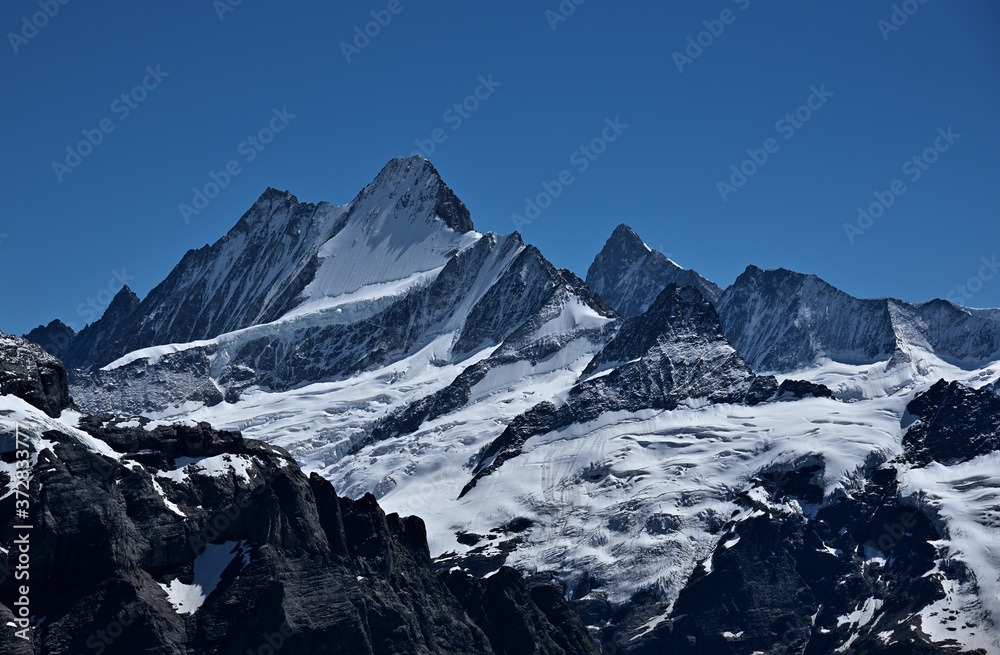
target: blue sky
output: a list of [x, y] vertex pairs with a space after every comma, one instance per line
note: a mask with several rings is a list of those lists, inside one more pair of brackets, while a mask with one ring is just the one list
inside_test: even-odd
[[[989, 0], [861, 1], [789, 3], [737, 0], [613, 3], [606, 0], [513, 0], [497, 3], [368, 0], [343, 2], [230, 0], [159, 3], [8, 0], [0, 11], [4, 138], [0, 236], [0, 330], [19, 334], [57, 317], [80, 328], [124, 281], [143, 297], [185, 254], [222, 236], [267, 186], [290, 190], [302, 200], [348, 203], [390, 158], [423, 150], [470, 209], [479, 231], [511, 232], [515, 227], [557, 265], [582, 275], [616, 224], [627, 221], [652, 246], [725, 287], [749, 264], [811, 272], [859, 297], [889, 295], [915, 301], [947, 296], [972, 306], [1000, 306], [1000, 275], [992, 276], [1000, 246], [997, 216], [1000, 169], [1000, 5]], [[179, 208], [233, 160], [239, 170], [202, 211], [185, 221]], [[526, 198], [538, 199], [547, 186], [559, 195], [541, 213], [525, 215]], [[282, 129], [267, 144], [247, 140], [269, 126]], [[78, 148], [85, 131], [98, 146]], [[375, 37], [354, 39], [366, 26]]]

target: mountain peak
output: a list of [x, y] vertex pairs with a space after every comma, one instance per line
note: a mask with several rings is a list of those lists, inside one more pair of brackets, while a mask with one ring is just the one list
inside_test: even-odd
[[635, 259], [645, 256], [652, 251], [632, 228], [625, 223], [621, 223], [614, 230], [602, 250], [602, 255], [607, 251], [609, 255], [625, 255]]
[[[381, 204], [381, 200], [393, 200], [399, 197], [399, 202], [405, 201], [404, 207], [409, 207], [414, 200], [425, 207], [454, 231], [463, 234], [474, 230], [470, 212], [464, 204], [444, 182], [436, 168], [420, 154], [405, 158], [397, 158], [390, 160], [372, 182], [361, 191], [351, 206]], [[414, 207], [418, 210], [423, 207]]]
[[268, 186], [253, 204], [243, 215], [230, 232], [239, 232], [247, 228], [256, 229], [266, 224], [277, 209], [284, 206], [291, 208], [299, 205], [299, 199], [288, 190], [281, 190]]
[[118, 309], [125, 308], [130, 313], [139, 305], [140, 301], [138, 297], [130, 288], [126, 283], [122, 287], [114, 297], [111, 302], [106, 313], [112, 311], [112, 308]]
[[620, 314], [626, 317], [639, 315], [648, 309], [659, 294], [671, 283], [695, 287], [713, 304], [721, 296], [721, 289], [695, 272], [681, 267], [659, 252], [648, 247], [635, 231], [625, 223], [618, 225], [588, 270], [586, 280], [588, 286]]
[[281, 190], [268, 186], [258, 199], [253, 205], [264, 203], [270, 205], [276, 202], [287, 201], [293, 205], [299, 203], [297, 197], [288, 190]]

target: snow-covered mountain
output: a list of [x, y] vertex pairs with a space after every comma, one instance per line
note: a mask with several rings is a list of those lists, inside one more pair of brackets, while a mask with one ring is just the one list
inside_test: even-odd
[[586, 284], [622, 316], [629, 317], [641, 314], [650, 306], [662, 290], [670, 284], [696, 287], [712, 303], [716, 303], [723, 292], [720, 288], [694, 271], [682, 268], [661, 253], [647, 246], [629, 226], [621, 223], [614, 231], [587, 271]]
[[[626, 225], [617, 228], [583, 280], [554, 266], [518, 235], [477, 234], [466, 210], [425, 159], [394, 160], [349, 206], [305, 205], [269, 190], [229, 235], [196, 258], [190, 252], [170, 277], [131, 311], [117, 311], [88, 329], [144, 335], [141, 346], [92, 347], [69, 377], [73, 399], [84, 413], [145, 416], [148, 431], [177, 422], [207, 422], [286, 449], [306, 471], [326, 477], [344, 498], [373, 494], [386, 510], [424, 518], [431, 555], [439, 566], [486, 574], [507, 566], [556, 578], [595, 640], [619, 653], [950, 652], [956, 643], [990, 653], [1000, 651], [1000, 617], [990, 601], [1000, 570], [990, 544], [1000, 541], [995, 507], [1000, 481], [989, 471], [998, 448], [991, 413], [1000, 381], [1000, 311], [964, 309], [943, 301], [915, 304], [889, 299], [857, 300], [812, 276], [750, 267], [726, 292], [646, 247]], [[955, 458], [940, 455], [962, 439], [978, 446]], [[269, 248], [275, 258], [243, 258], [245, 248]], [[119, 309], [135, 304], [124, 290]]]
[[[527, 580], [508, 567], [485, 579], [457, 571], [435, 571], [427, 549], [425, 527], [419, 518], [385, 514], [371, 495], [354, 500], [340, 497], [326, 479], [305, 475], [284, 450], [203, 425], [150, 426], [148, 419], [82, 415], [70, 406], [61, 363], [24, 341], [0, 334], [0, 362], [6, 374], [0, 386], [0, 484], [4, 514], [0, 568], [0, 655], [83, 653], [172, 655], [178, 653], [354, 653], [368, 655], [534, 653], [538, 655], [594, 655], [598, 652], [579, 616], [571, 610], [552, 580]], [[15, 518], [14, 501], [30, 513]], [[20, 611], [30, 601], [30, 615]]]
[[[366, 299], [390, 295], [401, 284], [414, 284], [442, 267], [454, 253], [475, 239], [468, 211], [425, 158], [395, 159], [347, 206], [301, 203], [290, 193], [268, 188], [227, 234], [212, 245], [188, 252], [170, 274], [130, 311], [115, 315], [114, 325], [90, 325], [75, 338], [66, 362], [75, 368], [102, 366], [134, 350], [150, 346], [209, 339], [225, 333], [276, 320], [297, 308], [302, 312], [328, 307], [335, 298], [342, 304], [364, 287]], [[99, 339], [87, 339], [88, 332], [102, 329]]]
[[506, 461], [519, 455], [524, 444], [530, 437], [550, 433], [578, 423], [589, 423], [608, 413], [654, 409], [676, 409], [681, 402], [705, 403], [756, 404], [776, 396], [777, 384], [774, 378], [757, 378], [724, 337], [714, 307], [694, 288], [671, 284], [660, 294], [647, 311], [624, 322], [613, 340], [593, 358], [560, 407], [544, 401], [516, 418], [480, 457], [474, 470], [476, 477], [463, 489], [462, 496], [481, 478], [496, 470]]
[[723, 294], [717, 305], [726, 336], [755, 370], [792, 374], [801, 369], [827, 364], [852, 366], [867, 370], [866, 385], [846, 385], [839, 390], [842, 397], [890, 392], [935, 376], [979, 369], [1000, 358], [1000, 310], [977, 310], [960, 307], [942, 299], [916, 304], [889, 298], [857, 299], [839, 290], [814, 275], [806, 275], [782, 269], [764, 270], [751, 265]]

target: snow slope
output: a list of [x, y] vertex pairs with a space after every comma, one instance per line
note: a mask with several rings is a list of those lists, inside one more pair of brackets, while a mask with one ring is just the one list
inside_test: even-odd
[[[620, 606], [649, 590], [665, 605], [658, 615], [644, 617], [632, 638], [642, 641], [662, 632], [671, 607], [696, 576], [712, 574], [720, 550], [739, 550], [742, 536], [724, 528], [733, 516], [762, 517], [747, 508], [767, 476], [818, 467], [810, 481], [819, 498], [773, 503], [766, 509], [806, 522], [820, 512], [861, 495], [878, 471], [892, 471], [906, 499], [935, 519], [940, 568], [932, 575], [944, 598], [914, 609], [928, 638], [941, 642], [955, 636], [944, 621], [961, 621], [967, 643], [999, 648], [997, 618], [985, 605], [999, 587], [992, 453], [966, 462], [913, 467], [903, 439], [914, 422], [906, 407], [942, 377], [976, 389], [995, 384], [1000, 376], [1000, 322], [995, 311], [968, 310], [940, 300], [917, 305], [889, 299], [857, 300], [812, 276], [750, 268], [713, 305], [709, 286], [664, 289], [644, 263], [652, 251], [630, 230], [620, 226], [593, 281], [611, 298], [632, 303], [623, 321], [570, 272], [557, 269], [518, 235], [475, 234], [465, 212], [424, 159], [395, 160], [343, 211], [310, 257], [300, 289], [278, 314], [221, 333], [134, 350], [73, 382], [73, 395], [85, 411], [149, 415], [155, 425], [170, 421], [206, 421], [288, 449], [306, 471], [320, 473], [348, 498], [371, 492], [388, 511], [425, 519], [432, 556], [463, 566], [498, 568], [505, 562], [524, 570], [552, 573], [574, 593]], [[886, 618], [882, 598], [864, 596], [832, 623], [850, 634], [837, 644], [846, 651]], [[778, 382], [800, 380], [827, 386], [834, 397], [773, 397]], [[893, 554], [863, 549], [865, 567], [892, 567]], [[239, 462], [207, 462], [203, 470], [239, 476]], [[196, 272], [214, 290], [229, 274]], [[818, 551], [845, 561], [858, 554], [824, 546]], [[179, 467], [168, 475], [198, 475], [196, 468]], [[273, 301], [283, 292], [253, 294]], [[777, 382], [760, 372], [777, 371]]]

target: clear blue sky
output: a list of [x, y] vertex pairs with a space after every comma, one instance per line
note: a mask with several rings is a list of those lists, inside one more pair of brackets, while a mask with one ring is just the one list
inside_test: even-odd
[[[39, 0], [9, 0], [0, 8], [4, 200], [0, 226], [0, 331], [22, 333], [55, 317], [82, 327], [88, 297], [100, 304], [125, 276], [140, 297], [161, 281], [186, 250], [212, 242], [226, 232], [267, 186], [290, 190], [302, 200], [347, 203], [392, 157], [409, 155], [438, 128], [448, 138], [428, 157], [469, 207], [479, 231], [511, 232], [513, 215], [565, 169], [574, 179], [539, 217], [519, 230], [552, 261], [581, 275], [617, 223], [628, 222], [652, 246], [725, 287], [749, 264], [815, 273], [854, 295], [924, 300], [946, 296], [984, 269], [980, 258], [1000, 255], [1000, 74], [1000, 5], [990, 0], [910, 0], [906, 23], [889, 32], [893, 1], [766, 3], [762, 0], [635, 2], [583, 1], [564, 22], [552, 19], [560, 1], [430, 2], [389, 0], [335, 2], [246, 0], [223, 14], [211, 0], [177, 3], [70, 0], [36, 32], [23, 24], [40, 10]], [[233, 159], [241, 170], [202, 212], [185, 223], [178, 208]], [[898, 179], [907, 190], [852, 243], [843, 228]], [[778, 149], [725, 202], [717, 185], [771, 137]], [[938, 129], [951, 126], [960, 137], [912, 182], [903, 165], [935, 144]], [[250, 162], [246, 139], [270, 124], [273, 108], [296, 116]], [[52, 170], [101, 121], [111, 132], [69, 172]], [[792, 134], [783, 119], [823, 85], [831, 94]], [[973, 284], [969, 306], [1000, 306], [1000, 274]], [[370, 20], [392, 18], [348, 63], [342, 47]], [[583, 170], [577, 149], [603, 134], [618, 137]], [[679, 71], [675, 57], [706, 29], [704, 21], [721, 34], [699, 36], [708, 45]], [[477, 91], [486, 98], [465, 119], [447, 111]], [[617, 117], [628, 127], [618, 135], [603, 128]], [[491, 76], [501, 85], [488, 91], [476, 78]]]

